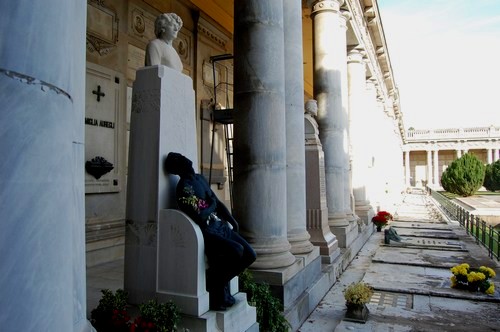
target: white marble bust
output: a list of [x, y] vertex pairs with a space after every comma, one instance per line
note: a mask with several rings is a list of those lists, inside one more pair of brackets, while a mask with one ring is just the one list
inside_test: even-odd
[[180, 17], [174, 13], [165, 13], [158, 16], [155, 21], [155, 34], [157, 38], [149, 42], [146, 49], [145, 64], [147, 66], [160, 65], [165, 65], [182, 73], [183, 66], [178, 54], [172, 44], [181, 28], [183, 23]]
[[317, 116], [318, 107], [317, 102], [315, 99], [310, 99], [305, 102], [305, 113], [315, 117]]

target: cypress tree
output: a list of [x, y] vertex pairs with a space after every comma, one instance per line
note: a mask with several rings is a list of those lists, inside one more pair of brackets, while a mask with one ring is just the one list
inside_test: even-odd
[[492, 191], [493, 192], [497, 190], [500, 190], [500, 160], [497, 160], [497, 161], [491, 164], [486, 165], [485, 173], [485, 177], [483, 185], [488, 191]]
[[443, 188], [449, 192], [465, 197], [473, 195], [483, 184], [485, 177], [485, 167], [481, 161], [474, 155], [469, 153], [466, 153], [460, 158], [452, 162], [445, 172], [446, 173]]

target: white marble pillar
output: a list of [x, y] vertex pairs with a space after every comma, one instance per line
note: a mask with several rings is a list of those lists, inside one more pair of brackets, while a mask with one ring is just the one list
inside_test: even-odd
[[436, 187], [439, 186], [440, 186], [439, 175], [439, 160], [438, 156], [439, 154], [439, 150], [436, 148], [437, 149], [433, 150], [433, 183]]
[[350, 136], [352, 163], [352, 188], [355, 201], [355, 213], [361, 218], [366, 221], [370, 203], [367, 197], [366, 187], [367, 183], [369, 161], [369, 145], [366, 144], [366, 117], [365, 113], [369, 111], [367, 105], [365, 96], [366, 88], [366, 72], [365, 63], [361, 51], [357, 49], [352, 49], [348, 55], [348, 86], [350, 126]]
[[493, 158], [492, 153], [493, 152], [491, 148], [487, 148], [489, 149], [486, 149], [487, 155], [487, 163], [490, 164], [493, 162]]
[[302, 9], [300, 0], [284, 0], [284, 25], [285, 65], [286, 69], [285, 73], [286, 135], [287, 187], [294, 190], [287, 190], [287, 199], [288, 239], [291, 245], [291, 253], [296, 254], [309, 253], [314, 249], [310, 241], [310, 236], [306, 227], [306, 189], [305, 166], [304, 133], [304, 102], [303, 93], [304, 89], [303, 76], [302, 24]]
[[462, 156], [462, 152], [460, 148], [456, 150], [456, 159], [458, 159]]
[[91, 331], [92, 327], [86, 318], [86, 299], [84, 185], [85, 37], [86, 19], [86, 1], [47, 0], [43, 1], [20, 0], [2, 2], [0, 16], [0, 98], [2, 102], [0, 140], [3, 161], [0, 167], [0, 217], [2, 228], [0, 235], [0, 319], [2, 331]]
[[345, 200], [350, 198], [345, 196], [345, 172], [348, 159], [347, 114], [346, 100], [342, 100], [346, 94], [341, 90], [347, 82], [346, 27], [346, 17], [339, 11], [343, 0], [322, 0], [312, 3], [311, 17], [313, 21], [313, 36], [314, 48], [313, 52], [314, 64], [314, 96], [318, 103], [318, 122], [320, 129], [320, 138], [324, 149], [327, 201], [329, 213], [329, 223], [331, 227], [343, 227], [349, 224], [345, 211]]
[[410, 151], [404, 151], [405, 175], [405, 183], [406, 187], [410, 187], [412, 185], [411, 182], [411, 177], [410, 158]]
[[493, 161], [495, 161], [499, 160], [499, 152], [500, 150], [497, 148], [496, 147], [493, 151]]
[[427, 170], [426, 174], [427, 178], [427, 185], [429, 185], [429, 186], [433, 184], [432, 171], [432, 152], [431, 150], [427, 150]]
[[276, 268], [288, 266], [294, 263], [295, 258], [290, 251], [291, 246], [287, 238], [287, 212], [285, 98], [285, 82], [283, 14], [283, 1], [237, 0], [234, 4], [235, 22], [234, 43], [235, 56], [234, 60], [235, 105], [234, 133], [234, 213], [241, 226], [241, 232], [251, 243], [257, 254], [257, 260], [251, 267], [258, 269]]

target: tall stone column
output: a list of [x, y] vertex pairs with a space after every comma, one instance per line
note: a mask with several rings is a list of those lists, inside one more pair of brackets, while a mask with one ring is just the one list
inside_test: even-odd
[[437, 149], [433, 150], [433, 183], [435, 186], [439, 186], [440, 185], [439, 176], [439, 160], [438, 156], [439, 150], [436, 148]]
[[411, 183], [411, 179], [410, 158], [410, 151], [404, 151], [405, 167], [405, 181], [406, 187], [410, 187], [412, 185]]
[[84, 187], [85, 37], [86, 21], [86, 1], [49, 0], [45, 1], [20, 0], [16, 1], [3, 1], [0, 13], [0, 98], [2, 102], [0, 140], [3, 161], [0, 167], [0, 217], [2, 228], [0, 235], [0, 288], [2, 292], [0, 299], [0, 329], [4, 331], [91, 331], [92, 327], [86, 318], [86, 297]]
[[320, 0], [312, 3], [311, 17], [313, 21], [314, 61], [313, 83], [314, 87], [314, 96], [318, 103], [318, 122], [320, 129], [320, 138], [324, 149], [326, 185], [329, 225], [333, 227], [346, 227], [349, 223], [346, 217], [345, 208], [345, 200], [350, 198], [345, 196], [345, 171], [348, 158], [348, 148], [347, 125], [348, 119], [346, 103], [342, 89], [347, 82], [346, 43], [346, 19], [339, 10], [344, 0]]
[[459, 159], [462, 155], [462, 151], [459, 147], [456, 151], [456, 158]]
[[352, 49], [348, 55], [348, 84], [350, 127], [350, 135], [352, 162], [352, 186], [355, 203], [355, 214], [367, 222], [368, 217], [368, 212], [371, 207], [367, 195], [366, 187], [367, 183], [369, 160], [369, 145], [366, 144], [366, 117], [365, 113], [368, 112], [365, 95], [366, 87], [366, 71], [362, 53], [357, 49]]
[[432, 169], [432, 152], [431, 150], [427, 150], [427, 185], [429, 185], [429, 186], [433, 184], [433, 179], [432, 174], [433, 176]]
[[234, 62], [235, 101], [234, 136], [234, 212], [241, 225], [242, 234], [249, 240], [257, 254], [257, 260], [251, 267], [258, 269], [277, 268], [291, 265], [296, 260], [290, 251], [291, 246], [287, 239], [287, 212], [285, 98], [284, 36], [283, 25], [283, 1], [237, 0], [234, 4], [234, 21], [235, 25], [234, 40], [235, 57]]
[[500, 149], [496, 148], [493, 151], [493, 161], [495, 161], [499, 160], [499, 150]]
[[490, 164], [493, 162], [492, 151], [491, 147], [490, 149], [489, 147], [487, 150], [487, 163]]
[[287, 187], [294, 190], [287, 190], [287, 199], [288, 239], [291, 245], [291, 252], [295, 254], [308, 253], [314, 249], [310, 241], [310, 236], [306, 227], [306, 190], [305, 167], [304, 133], [303, 62], [302, 33], [302, 8], [300, 0], [284, 0], [284, 25], [285, 65], [286, 69], [285, 73], [286, 127], [286, 156], [287, 166], [286, 170], [287, 180]]

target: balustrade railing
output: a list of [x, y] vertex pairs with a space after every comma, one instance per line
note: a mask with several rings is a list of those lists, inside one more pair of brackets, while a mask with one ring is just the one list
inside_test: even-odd
[[429, 193], [442, 208], [449, 217], [459, 222], [461, 226], [465, 228], [466, 232], [474, 237], [477, 243], [483, 245], [488, 251], [489, 257], [500, 260], [500, 232], [496, 230], [479, 217], [472, 214], [437, 191], [427, 188]]
[[407, 140], [448, 140], [480, 138], [500, 138], [500, 127], [492, 127], [484, 127], [456, 128], [440, 129], [406, 130], [406, 136]]

